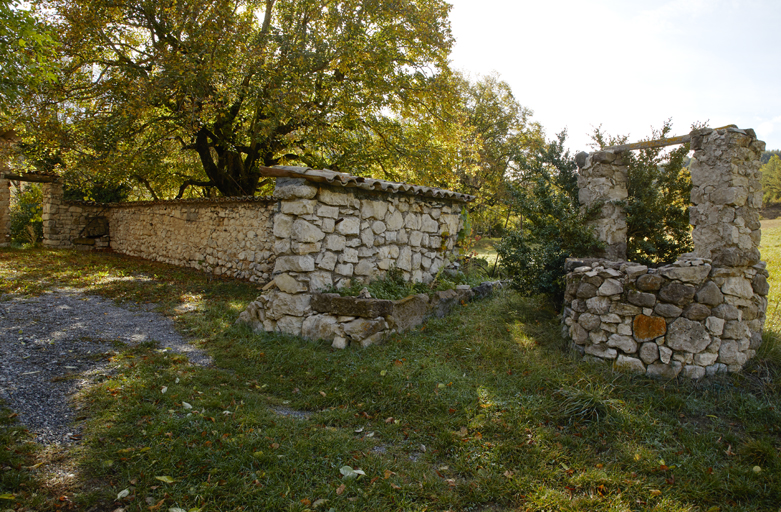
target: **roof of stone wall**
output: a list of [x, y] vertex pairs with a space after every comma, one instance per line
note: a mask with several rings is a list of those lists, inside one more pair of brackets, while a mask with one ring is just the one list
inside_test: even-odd
[[469, 202], [477, 198], [475, 196], [438, 188], [414, 185], [356, 176], [329, 170], [317, 170], [305, 167], [277, 166], [261, 168], [261, 172], [267, 176], [301, 178], [314, 182], [331, 184], [337, 186], [389, 193], [396, 193], [450, 200], [458, 202]]
[[231, 196], [233, 197], [180, 199], [168, 200], [146, 201], [131, 201], [125, 202], [103, 203], [92, 201], [66, 201], [67, 204], [78, 204], [88, 206], [106, 207], [131, 206], [171, 205], [186, 204], [208, 205], [211, 204], [237, 203], [256, 202], [275, 202], [274, 198], [270, 196]]

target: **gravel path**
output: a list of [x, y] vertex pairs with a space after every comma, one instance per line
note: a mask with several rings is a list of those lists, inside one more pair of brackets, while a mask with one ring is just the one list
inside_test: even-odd
[[92, 380], [107, 374], [110, 370], [107, 358], [118, 348], [116, 344], [132, 345], [154, 340], [160, 349], [167, 349], [187, 355], [192, 363], [202, 365], [211, 364], [209, 356], [192, 346], [174, 330], [173, 322], [164, 316], [144, 308], [120, 307], [113, 302], [75, 289], [56, 289], [37, 297], [24, 297], [8, 294], [0, 296], [0, 397], [18, 416], [18, 420], [30, 430], [41, 444], [68, 444], [80, 439], [80, 428], [73, 422], [79, 413], [69, 399], [73, 394]]

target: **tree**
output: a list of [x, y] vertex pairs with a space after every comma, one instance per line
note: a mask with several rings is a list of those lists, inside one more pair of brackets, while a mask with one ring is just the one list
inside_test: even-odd
[[561, 132], [557, 137], [518, 162], [519, 171], [512, 186], [513, 198], [513, 213], [521, 217], [519, 227], [504, 237], [497, 248], [503, 266], [512, 277], [513, 287], [528, 295], [546, 294], [556, 305], [560, 305], [563, 299], [565, 284], [564, 265], [566, 258], [588, 256], [602, 246], [586, 223], [595, 216], [599, 206], [587, 211], [581, 211], [578, 196], [576, 164], [569, 152], [564, 150], [565, 132]]
[[56, 69], [54, 59], [55, 43], [47, 27], [42, 24], [29, 9], [24, 9], [18, 0], [0, 0], [0, 125], [8, 124], [11, 109], [16, 105], [20, 97], [34, 88], [44, 83], [53, 81], [56, 77]]
[[537, 123], [531, 121], [532, 111], [520, 105], [514, 96], [509, 85], [495, 74], [483, 77], [474, 82], [461, 77], [459, 86], [466, 122], [473, 130], [471, 141], [476, 153], [470, 161], [472, 165], [468, 172], [460, 173], [461, 190], [477, 196], [477, 200], [470, 206], [472, 217], [482, 231], [503, 232], [502, 220], [509, 219], [511, 196], [509, 181], [521, 172], [519, 162], [543, 148], [545, 144], [542, 127]]
[[[354, 0], [315, 2], [304, 0], [161, 0], [41, 0], [54, 14], [51, 21], [62, 34], [62, 49], [69, 65], [63, 75], [69, 78], [48, 104], [31, 114], [31, 124], [47, 128], [49, 140], [62, 148], [65, 164], [122, 179], [129, 175], [151, 187], [155, 168], [149, 161], [175, 161], [180, 151], [195, 153], [201, 168], [194, 172], [180, 167], [176, 182], [216, 187], [224, 196], [251, 195], [262, 185], [259, 167], [293, 163], [339, 168], [356, 156], [341, 151], [344, 139], [359, 142], [369, 134], [381, 134], [397, 129], [406, 112], [438, 111], [437, 85], [447, 70], [447, 59], [452, 40], [447, 19], [450, 6], [442, 0]], [[36, 142], [38, 151], [48, 144]]]
[[777, 202], [781, 200], [781, 159], [778, 155], [774, 155], [760, 168], [761, 176], [761, 182], [763, 189], [763, 203], [767, 204]]

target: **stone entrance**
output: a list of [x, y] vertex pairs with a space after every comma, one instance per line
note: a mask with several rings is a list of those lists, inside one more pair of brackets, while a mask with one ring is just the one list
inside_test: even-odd
[[[578, 155], [580, 198], [582, 207], [600, 207], [598, 218], [592, 224], [606, 248], [599, 258], [568, 261], [564, 317], [565, 333], [573, 342], [573, 347], [586, 357], [612, 361], [617, 366], [654, 376], [698, 378], [719, 372], [740, 370], [761, 344], [769, 289], [765, 262], [760, 261], [759, 245], [761, 235], [759, 218], [762, 196], [760, 181], [760, 155], [766, 145], [751, 131], [730, 127], [696, 130], [682, 137], [612, 147], [595, 153]], [[627, 198], [627, 164], [623, 156], [628, 151], [650, 147], [659, 147], [689, 142], [694, 153], [690, 168], [692, 183], [690, 215], [695, 251], [683, 255], [672, 265], [655, 269], [626, 261], [627, 216], [620, 203]]]

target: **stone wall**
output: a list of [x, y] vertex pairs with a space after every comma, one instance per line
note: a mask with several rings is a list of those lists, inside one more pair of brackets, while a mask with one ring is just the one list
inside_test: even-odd
[[271, 233], [273, 211], [276, 205], [270, 198], [251, 198], [228, 201], [201, 201], [197, 200], [163, 201], [152, 203], [133, 203], [111, 206], [108, 210], [109, 229], [111, 240], [110, 247], [117, 252], [175, 265], [191, 267], [214, 274], [264, 283], [270, 280], [275, 258]]
[[769, 286], [764, 262], [748, 267], [714, 267], [710, 259], [688, 258], [653, 270], [642, 265], [601, 259], [569, 260], [564, 312], [565, 334], [569, 336], [580, 353], [592, 358], [614, 361], [616, 366], [652, 376], [672, 378], [680, 374], [685, 377], [697, 378], [725, 371], [739, 371], [761, 344]]
[[0, 247], [8, 246], [11, 240], [10, 227], [10, 181], [6, 179], [0, 179]]
[[333, 286], [342, 287], [355, 281], [367, 282], [393, 267], [401, 269], [408, 280], [430, 282], [447, 263], [461, 228], [461, 201], [448, 197], [428, 197], [419, 195], [318, 184], [302, 178], [278, 178], [274, 195], [279, 201], [279, 211], [273, 225], [274, 252], [277, 256], [274, 271], [273, 288], [267, 289], [248, 309], [242, 320], [250, 323], [257, 329], [300, 335], [306, 321], [318, 313], [312, 309], [312, 295]]
[[581, 158], [578, 178], [579, 200], [583, 211], [593, 208], [600, 208], [596, 219], [591, 223], [599, 239], [606, 243], [606, 247], [602, 256], [614, 260], [625, 259], [627, 248], [626, 242], [627, 234], [626, 214], [620, 203], [628, 198], [628, 172], [626, 164], [620, 153], [616, 154], [608, 151], [600, 151]]
[[[759, 158], [765, 144], [757, 140], [753, 130], [730, 128], [694, 130], [688, 138], [695, 153], [690, 168], [693, 187], [691, 195], [690, 219], [695, 252], [683, 255], [674, 264], [654, 269], [624, 261], [626, 252], [626, 214], [615, 202], [627, 197], [626, 169], [621, 152], [635, 145], [578, 156], [580, 199], [583, 208], [601, 206], [598, 218], [593, 224], [598, 237], [609, 246], [604, 259], [569, 260], [563, 320], [565, 333], [578, 351], [586, 357], [613, 361], [616, 366], [658, 377], [675, 377], [680, 375], [694, 379], [724, 371], [739, 371], [761, 344], [769, 289], [765, 262], [759, 262], [761, 187], [759, 181]], [[661, 147], [668, 141], [657, 141]]]

